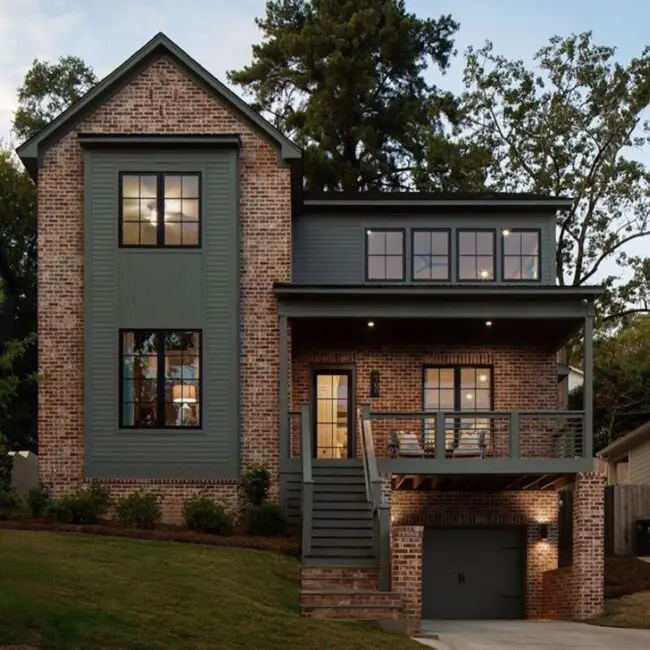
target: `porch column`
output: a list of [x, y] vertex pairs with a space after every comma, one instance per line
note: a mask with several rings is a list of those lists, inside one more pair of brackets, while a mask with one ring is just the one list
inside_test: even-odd
[[596, 472], [577, 474], [574, 490], [573, 511], [573, 555], [572, 578], [573, 591], [571, 600], [573, 607], [573, 618], [583, 620], [602, 615], [604, 602], [604, 477]]
[[279, 409], [280, 422], [279, 431], [280, 455], [281, 460], [290, 458], [289, 437], [289, 349], [288, 317], [281, 314], [279, 318]]
[[583, 404], [585, 416], [584, 419], [584, 447], [583, 452], [585, 458], [589, 459], [593, 458], [593, 360], [593, 340], [594, 318], [594, 305], [592, 301], [589, 305], [589, 313], [585, 316], [583, 350]]
[[420, 631], [421, 619], [423, 540], [424, 527], [420, 526], [392, 526], [391, 535], [391, 589], [401, 595], [404, 614], [406, 620], [407, 634], [412, 635]]

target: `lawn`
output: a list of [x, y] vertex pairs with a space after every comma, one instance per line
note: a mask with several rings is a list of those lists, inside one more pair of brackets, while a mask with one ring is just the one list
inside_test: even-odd
[[0, 530], [0, 645], [25, 645], [44, 650], [101, 648], [126, 650], [145, 649], [291, 650], [360, 649], [393, 650], [415, 650], [422, 647], [404, 638], [356, 623], [308, 620], [299, 616], [298, 597], [298, 561], [279, 554], [245, 549], [31, 531]]
[[650, 590], [627, 595], [617, 599], [611, 599], [606, 602], [605, 615], [601, 618], [594, 622], [599, 625], [615, 627], [638, 628], [650, 628]]

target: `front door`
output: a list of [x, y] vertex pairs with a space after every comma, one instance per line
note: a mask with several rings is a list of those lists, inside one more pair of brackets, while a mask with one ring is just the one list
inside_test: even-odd
[[313, 393], [312, 401], [314, 416], [314, 456], [319, 459], [342, 459], [354, 457], [354, 431], [353, 402], [354, 390], [352, 369], [324, 369], [314, 370]]

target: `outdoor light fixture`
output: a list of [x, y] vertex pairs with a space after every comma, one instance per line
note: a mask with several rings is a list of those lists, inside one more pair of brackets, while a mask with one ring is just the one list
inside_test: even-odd
[[370, 377], [370, 398], [380, 398], [380, 375], [379, 371], [375, 369], [376, 370], [371, 370]]
[[506, 237], [510, 235], [511, 233], [512, 232], [508, 229], [503, 229], [502, 234], [502, 235]]
[[375, 325], [374, 321], [368, 321], [367, 325], [369, 328], [373, 328]]
[[487, 327], [491, 327], [493, 323], [491, 323], [493, 322], [489, 320], [485, 322], [485, 326]]
[[547, 523], [543, 523], [539, 525], [539, 532], [540, 540], [543, 541], [548, 541], [549, 537], [549, 527]]

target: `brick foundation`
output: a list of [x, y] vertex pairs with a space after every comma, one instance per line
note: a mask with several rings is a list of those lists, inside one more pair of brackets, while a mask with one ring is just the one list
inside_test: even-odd
[[391, 533], [391, 590], [401, 595], [403, 610], [407, 625], [407, 633], [412, 634], [419, 632], [421, 617], [423, 533], [425, 529], [421, 526], [392, 526]]

